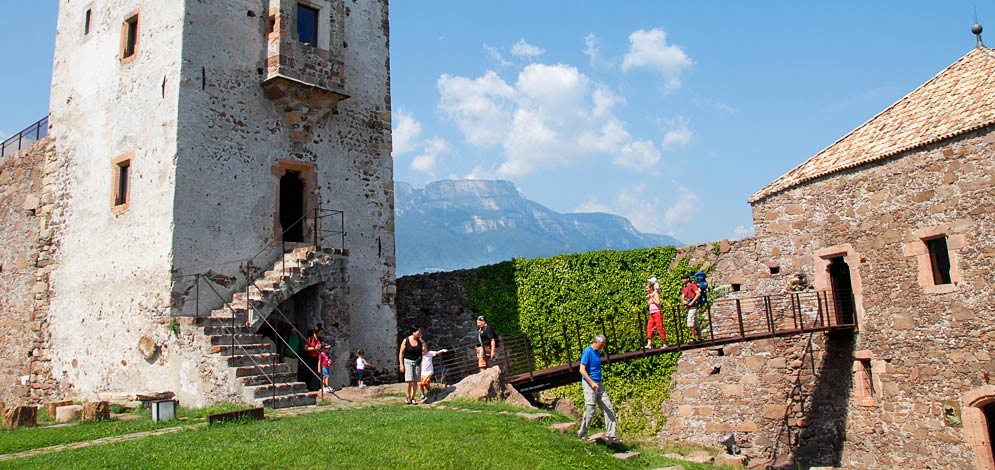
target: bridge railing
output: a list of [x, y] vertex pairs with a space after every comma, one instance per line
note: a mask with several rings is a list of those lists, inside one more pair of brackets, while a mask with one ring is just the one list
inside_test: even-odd
[[[701, 343], [693, 341], [686, 324], [687, 316], [684, 308], [675, 308], [668, 313], [665, 323], [668, 333], [667, 346], [643, 350], [641, 344], [614, 338], [645, 338], [643, 319], [609, 315], [595, 321], [593, 332], [590, 323], [584, 330], [576, 323], [559, 323], [531, 333], [502, 336], [495, 361], [510, 376], [539, 376], [551, 374], [576, 373], [580, 353], [591, 341], [594, 334], [600, 333], [611, 339], [603, 351], [608, 361], [617, 356], [621, 358], [640, 357], [717, 344], [791, 335], [853, 326], [852, 299], [836, 299], [827, 291], [809, 291], [760, 297], [719, 299], [698, 310]], [[479, 371], [475, 339], [462, 342], [450, 348], [453, 352], [442, 356], [438, 381], [451, 384]]]

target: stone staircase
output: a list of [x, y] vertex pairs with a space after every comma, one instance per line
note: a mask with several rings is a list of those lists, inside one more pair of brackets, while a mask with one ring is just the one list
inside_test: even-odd
[[344, 249], [317, 250], [312, 246], [296, 248], [287, 253], [268, 270], [252, 282], [247, 290], [233, 294], [231, 302], [223, 307], [212, 311], [210, 316], [197, 318], [195, 323], [199, 333], [209, 340], [211, 354], [217, 355], [226, 366], [231, 368], [241, 387], [243, 399], [247, 402], [271, 408], [281, 408], [312, 405], [316, 403], [319, 392], [309, 392], [305, 383], [297, 381], [296, 373], [292, 372], [289, 365], [281, 362], [275, 344], [269, 339], [255, 332], [278, 304], [309, 284], [301, 281], [312, 271], [333, 261], [332, 255], [347, 255]]

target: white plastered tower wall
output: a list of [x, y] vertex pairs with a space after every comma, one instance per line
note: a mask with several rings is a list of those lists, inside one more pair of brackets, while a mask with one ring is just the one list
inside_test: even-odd
[[[89, 400], [106, 391], [178, 389], [184, 362], [197, 360], [197, 354], [183, 353], [169, 331], [171, 248], [177, 124], [177, 101], [183, 9], [182, 2], [119, 0], [80, 1], [60, 1], [51, 95], [51, 123], [60, 162], [65, 166], [65, 179], [55, 182], [68, 197], [60, 219], [62, 229], [53, 243], [56, 253], [50, 277], [49, 349], [52, 375], [73, 395]], [[113, 210], [114, 158], [130, 155], [129, 201], [125, 210]], [[138, 43], [133, 58], [122, 59], [122, 27], [127, 19], [138, 14]], [[140, 337], [152, 337], [163, 349], [154, 360], [146, 360], [137, 350]], [[90, 31], [83, 32], [88, 10]]]
[[[341, 25], [327, 35], [346, 69], [342, 89], [348, 96], [335, 110], [312, 124], [305, 139], [291, 131], [286, 109], [264, 97], [260, 70], [267, 66], [266, 14], [275, 8], [290, 12], [297, 2], [224, 0], [187, 1], [119, 0], [61, 1], [51, 100], [52, 132], [66, 175], [57, 181], [66, 197], [65, 208], [55, 218], [63, 227], [53, 240], [49, 317], [51, 373], [68, 395], [90, 400], [103, 392], [175, 391], [183, 404], [195, 406], [239, 396], [235, 378], [205, 344], [188, 334], [175, 335], [168, 326], [175, 317], [209, 314], [214, 306], [202, 290], [200, 308], [184, 275], [207, 271], [239, 277], [238, 260], [254, 255], [273, 238], [278, 181], [271, 172], [280, 160], [312, 165], [316, 185], [310, 195], [324, 207], [345, 212], [346, 281], [328, 299], [348, 299], [343, 305], [326, 306], [325, 311], [348, 313], [336, 349], [335, 385], [348, 384], [347, 357], [358, 346], [384, 361], [395, 354], [393, 195], [390, 124], [387, 1], [319, 0], [308, 4], [329, 4]], [[131, 155], [130, 201], [126, 210], [112, 211], [113, 159]], [[121, 61], [121, 27], [135, 11], [139, 16], [139, 42], [134, 60]], [[144, 359], [137, 346], [143, 335], [152, 338], [159, 350], [153, 359]], [[84, 15], [90, 10], [91, 32], [83, 34]], [[261, 268], [275, 260], [276, 252], [260, 257]]]

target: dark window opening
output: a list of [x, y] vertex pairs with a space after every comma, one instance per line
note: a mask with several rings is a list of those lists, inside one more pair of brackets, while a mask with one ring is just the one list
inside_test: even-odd
[[130, 160], [127, 160], [117, 165], [116, 185], [115, 190], [114, 205], [117, 206], [125, 204], [128, 202], [129, 181], [130, 169]]
[[293, 242], [304, 242], [304, 217], [305, 213], [304, 206], [304, 185], [300, 173], [288, 171], [280, 178], [280, 199], [279, 216], [282, 232], [282, 241]]
[[129, 18], [125, 22], [125, 41], [123, 53], [123, 57], [126, 58], [133, 56], [136, 51], [138, 36], [138, 14]]
[[836, 318], [838, 324], [854, 324], [855, 304], [849, 266], [844, 260], [842, 256], [834, 258], [831, 258], [827, 270], [829, 274]]
[[317, 45], [318, 31], [318, 24], [319, 10], [303, 4], [299, 3], [297, 11], [297, 25], [298, 39], [300, 42], [315, 46]]
[[950, 261], [946, 237], [941, 237], [928, 240], [924, 240], [928, 250], [932, 269], [934, 285], [942, 285], [951, 283], [950, 268]]
[[733, 292], [739, 292], [741, 289], [741, 284], [736, 283], [732, 283], [731, 286]]
[[85, 13], [84, 20], [84, 35], [88, 35], [90, 31], [91, 23], [92, 11], [91, 9], [87, 9]]
[[993, 453], [995, 453], [995, 402], [985, 405], [982, 409], [986, 421], [989, 438], [989, 445], [993, 447]]
[[780, 267], [778, 266], [770, 266], [769, 269], [770, 274], [778, 274], [780, 271]]
[[276, 15], [274, 14], [270, 14], [267, 18], [267, 34], [271, 34], [275, 31], [276, 21]]

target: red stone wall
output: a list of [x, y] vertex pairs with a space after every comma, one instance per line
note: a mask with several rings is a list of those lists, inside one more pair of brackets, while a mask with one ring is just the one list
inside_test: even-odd
[[51, 255], [53, 234], [52, 215], [57, 212], [52, 193], [53, 188], [46, 176], [57, 172], [58, 166], [55, 162], [54, 141], [50, 138], [39, 141], [31, 147], [0, 160], [0, 273], [0, 376], [0, 402], [13, 403], [37, 402], [58, 394], [57, 388], [47, 373], [48, 351], [46, 344], [48, 299], [49, 295], [48, 274], [52, 268]]
[[[995, 344], [992, 273], [995, 250], [995, 130], [988, 128], [882, 161], [818, 179], [753, 204], [756, 237], [736, 244], [720, 263], [715, 276], [742, 277], [744, 296], [785, 292], [788, 275], [805, 272], [818, 288], [828, 288], [827, 257], [845, 254], [854, 288], [859, 334], [852, 338], [818, 335], [726, 348], [720, 357], [717, 351], [684, 354], [675, 389], [665, 411], [671, 418], [663, 438], [686, 438], [713, 445], [725, 434], [735, 430], [755, 462], [768, 459], [779, 465], [842, 465], [853, 468], [975, 468], [974, 451], [966, 440], [960, 417], [968, 392], [984, 388], [995, 371], [991, 350]], [[923, 273], [923, 236], [946, 234], [955, 285], [935, 286]], [[864, 380], [873, 391], [861, 389], [854, 380]], [[770, 274], [771, 266], [779, 267], [779, 274]]]

